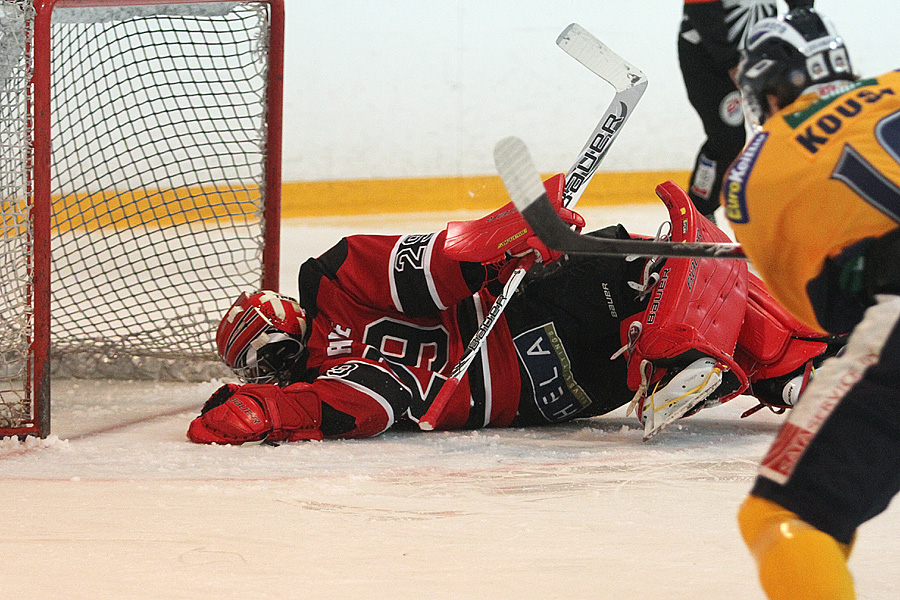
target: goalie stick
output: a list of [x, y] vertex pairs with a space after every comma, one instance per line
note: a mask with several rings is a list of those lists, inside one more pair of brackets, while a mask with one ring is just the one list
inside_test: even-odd
[[484, 341], [528, 270], [535, 262], [534, 253], [528, 253], [517, 266], [503, 288], [501, 293], [495, 300], [480, 326], [468, 344], [460, 360], [454, 368], [436, 396], [430, 407], [419, 421], [420, 430], [430, 431], [439, 423], [442, 416], [452, 395], [471, 364], [484, 346]]
[[614, 87], [616, 93], [597, 126], [589, 137], [577, 160], [567, 174], [562, 204], [569, 209], [577, 203], [622, 126], [629, 116], [647, 88], [648, 80], [640, 70], [614, 52], [580, 25], [572, 23], [557, 37], [557, 45], [592, 72]]
[[508, 137], [498, 142], [494, 152], [495, 163], [511, 199], [539, 239], [550, 248], [568, 254], [626, 256], [747, 259], [739, 243], [673, 243], [664, 241], [607, 239], [581, 235], [574, 231], [557, 215], [550, 202], [527, 147], [518, 137]]
[[[563, 195], [563, 206], [570, 209], [577, 203], [622, 126], [632, 112], [646, 89], [648, 81], [644, 74], [632, 64], [622, 58], [580, 25], [572, 23], [556, 38], [558, 46], [595, 74], [615, 88], [615, 95], [566, 176], [566, 183]], [[485, 339], [535, 260], [530, 254], [515, 269], [464, 352], [427, 411], [419, 420], [419, 428], [430, 432], [439, 424], [450, 398], [470, 365], [482, 349]]]

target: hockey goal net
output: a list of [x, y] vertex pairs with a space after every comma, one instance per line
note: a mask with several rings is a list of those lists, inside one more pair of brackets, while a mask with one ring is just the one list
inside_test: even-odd
[[203, 379], [223, 374], [215, 355], [214, 332], [219, 319], [240, 291], [278, 287], [283, 1], [229, 2], [198, 0], [2, 0], [0, 14], [0, 254], [0, 435], [47, 435], [50, 429], [50, 376]]

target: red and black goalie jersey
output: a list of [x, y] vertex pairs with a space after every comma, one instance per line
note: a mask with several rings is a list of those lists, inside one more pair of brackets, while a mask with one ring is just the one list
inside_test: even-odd
[[[414, 423], [424, 414], [495, 300], [496, 269], [449, 258], [443, 251], [445, 232], [400, 236], [356, 235], [345, 238], [318, 258], [307, 260], [299, 271], [300, 302], [309, 318], [305, 383], [324, 405], [322, 430], [326, 436], [361, 437], [376, 435], [400, 422]], [[605, 413], [629, 401], [632, 393], [626, 388], [624, 358], [609, 359], [620, 346], [620, 322], [646, 306], [627, 285], [627, 280], [640, 280], [643, 261], [627, 262], [623, 259], [595, 257], [562, 260], [543, 267], [535, 267], [515, 294], [451, 399], [442, 429], [451, 429], [550, 423]], [[597, 235], [628, 237], [622, 227], [611, 227]]]

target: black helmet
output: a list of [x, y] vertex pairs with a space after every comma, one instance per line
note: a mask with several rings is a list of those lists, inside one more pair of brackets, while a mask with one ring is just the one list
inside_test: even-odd
[[760, 124], [768, 117], [768, 94], [776, 95], [780, 108], [790, 104], [807, 88], [831, 82], [855, 80], [845, 46], [831, 22], [810, 8], [801, 8], [779, 17], [762, 19], [754, 25], [748, 33], [739, 66], [737, 80], [742, 93], [745, 109], [751, 121]]

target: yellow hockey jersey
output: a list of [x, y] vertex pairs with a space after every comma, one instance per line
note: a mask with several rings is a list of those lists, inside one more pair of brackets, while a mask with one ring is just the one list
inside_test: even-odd
[[820, 276], [828, 258], [834, 259], [865, 238], [879, 237], [896, 228], [900, 220], [900, 70], [861, 80], [829, 96], [807, 94], [768, 119], [762, 129], [752, 138], [726, 175], [721, 198], [736, 237], [775, 298], [802, 321], [823, 331], [829, 327], [819, 318], [829, 310], [829, 299], [817, 296], [811, 282]]

